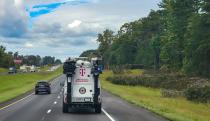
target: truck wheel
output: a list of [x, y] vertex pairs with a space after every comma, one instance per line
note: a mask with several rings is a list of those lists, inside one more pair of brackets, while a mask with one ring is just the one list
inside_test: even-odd
[[68, 105], [63, 102], [63, 113], [68, 113]]
[[101, 104], [99, 104], [95, 106], [95, 112], [97, 113], [101, 113]]

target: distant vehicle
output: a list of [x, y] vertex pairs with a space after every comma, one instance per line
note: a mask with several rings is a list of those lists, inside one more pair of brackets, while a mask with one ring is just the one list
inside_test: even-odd
[[61, 65], [56, 65], [51, 67], [46, 71], [48, 72], [52, 72], [59, 68]]
[[51, 90], [50, 83], [49, 83], [45, 81], [41, 81], [37, 82], [37, 83], [35, 87], [35, 94], [44, 93], [51, 94]]
[[36, 68], [33, 64], [30, 68], [30, 72], [36, 72]]
[[21, 66], [20, 67], [20, 72], [26, 73], [27, 71], [28, 73], [27, 66], [25, 65]]
[[52, 72], [52, 70], [50, 69], [48, 69], [47, 72]]
[[13, 74], [17, 73], [17, 71], [16, 67], [10, 67], [8, 73], [9, 74]]
[[[96, 114], [97, 113], [101, 113], [101, 107], [102, 103], [101, 96], [101, 88], [99, 78], [99, 76], [102, 72], [98, 67], [100, 59], [96, 58], [92, 59], [90, 63], [90, 61], [83, 60], [86, 58], [79, 58], [76, 60], [67, 60], [64, 64], [64, 74], [66, 74], [67, 79], [65, 80], [63, 89], [63, 113], [67, 113], [69, 108], [90, 108], [95, 109]], [[60, 85], [63, 86], [62, 82]]]

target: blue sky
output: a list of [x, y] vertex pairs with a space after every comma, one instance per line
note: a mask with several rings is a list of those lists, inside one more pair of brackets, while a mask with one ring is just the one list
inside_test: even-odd
[[[88, 1], [86, 0], [76, 0], [68, 1], [64, 0], [66, 1], [56, 2], [55, 2], [44, 4], [35, 5], [31, 8], [27, 8], [26, 11], [30, 13], [29, 14], [31, 18], [38, 17], [45, 14], [48, 14], [59, 7], [66, 4], [71, 5], [76, 5], [88, 3]], [[33, 10], [34, 9], [36, 10]]]
[[54, 56], [63, 60], [70, 56], [79, 56], [82, 51], [89, 49], [95, 49], [98, 47], [98, 43], [95, 41], [98, 33], [102, 32], [105, 29], [111, 29], [115, 31], [119, 29], [122, 24], [136, 20], [140, 18], [148, 15], [151, 9], [158, 10], [158, 3], [162, 0], [0, 0], [0, 44], [6, 46], [7, 50], [13, 52], [17, 51], [21, 54], [27, 55], [32, 54], [44, 56], [47, 55]]

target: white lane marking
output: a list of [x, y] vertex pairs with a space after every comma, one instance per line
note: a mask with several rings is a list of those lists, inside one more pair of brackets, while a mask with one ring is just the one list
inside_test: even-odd
[[28, 98], [33, 95], [33, 93], [23, 98], [12, 103], [8, 105], [1, 108], [0, 109], [1, 110], [5, 109], [13, 105], [17, 104], [17, 103], [22, 101], [26, 99], [27, 98]]
[[56, 97], [59, 99], [60, 99], [60, 96]]
[[115, 120], [112, 116], [111, 118], [111, 114], [110, 116], [102, 107], [102, 110], [105, 114], [111, 121], [115, 121]]
[[51, 113], [52, 110], [50, 108], [47, 112], [47, 114]]
[[57, 104], [56, 100], [54, 103], [55, 104]]

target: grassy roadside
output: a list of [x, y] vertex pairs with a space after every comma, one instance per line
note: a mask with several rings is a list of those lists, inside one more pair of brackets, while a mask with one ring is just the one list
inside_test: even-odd
[[0, 68], [0, 73], [4, 73], [8, 71], [8, 70], [4, 68]]
[[[109, 71], [105, 71], [101, 77], [102, 88], [128, 101], [129, 102], [139, 106], [147, 109], [171, 120], [176, 121], [210, 121], [210, 103], [206, 104], [199, 104], [188, 101], [186, 99], [179, 97], [181, 98], [165, 98], [161, 96], [161, 90], [159, 89], [148, 88], [137, 86], [134, 87], [130, 86], [125, 86], [115, 85], [107, 81], [106, 82], [106, 77], [114, 75]], [[137, 73], [136, 71], [133, 73]]]
[[44, 66], [40, 68], [42, 72], [43, 71], [46, 71], [51, 67], [53, 66], [46, 65], [48, 66]]
[[34, 88], [35, 83], [39, 80], [49, 80], [60, 75], [62, 73], [62, 69], [61, 67], [59, 68], [53, 72], [48, 72], [26, 73], [22, 74], [8, 75], [4, 75], [0, 76], [0, 103], [11, 99], [16, 97]]

